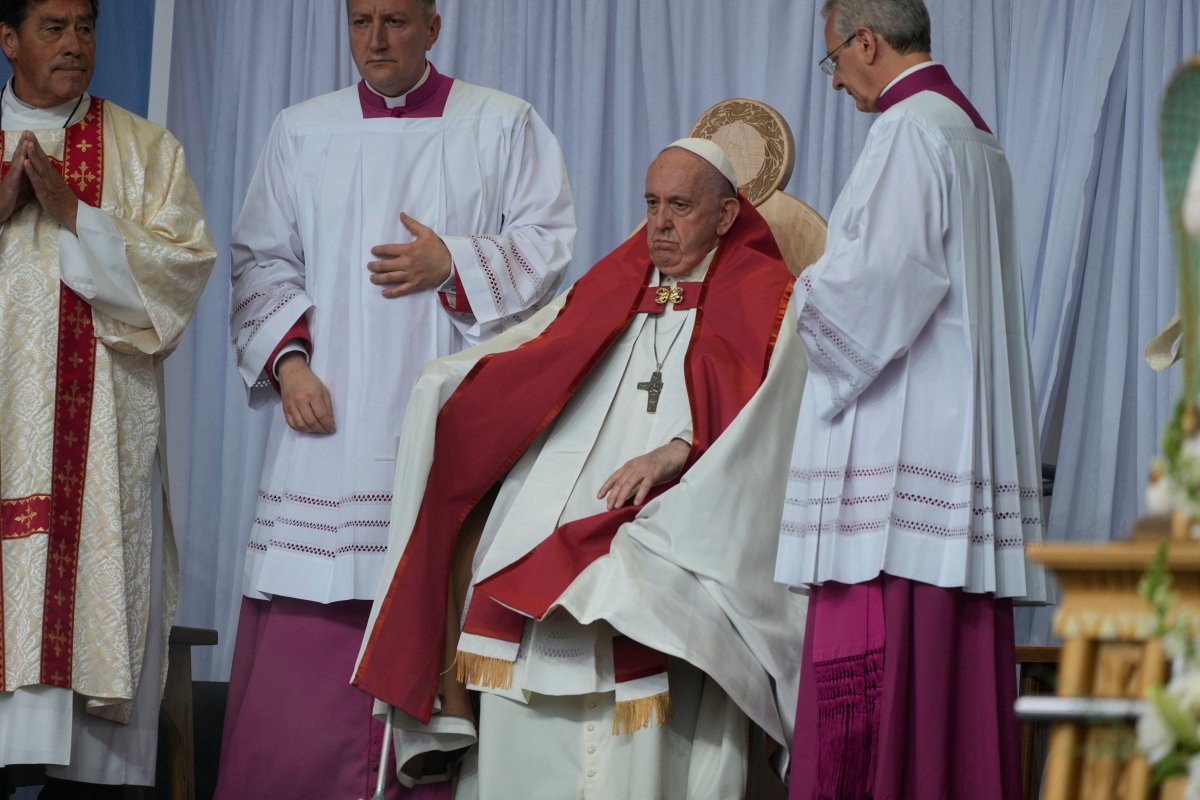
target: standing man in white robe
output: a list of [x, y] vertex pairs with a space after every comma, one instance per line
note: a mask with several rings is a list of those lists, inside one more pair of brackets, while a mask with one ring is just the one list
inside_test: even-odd
[[[787, 464], [804, 367], [791, 309], [792, 281], [765, 220], [736, 191], [733, 170], [722, 150], [709, 140], [683, 139], [663, 150], [646, 174], [647, 227], [589, 270], [569, 292], [524, 324], [486, 344], [427, 365], [414, 390], [402, 438], [387, 568], [355, 678], [356, 685], [396, 706], [397, 762], [410, 780], [421, 778], [419, 754], [470, 746], [457, 787], [458, 800], [625, 798], [696, 800], [742, 797], [746, 787], [749, 720], [786, 747], [791, 733], [804, 601], [770, 580]], [[478, 729], [470, 705], [455, 692], [454, 674], [480, 697]]]
[[14, 75], [0, 90], [0, 455], [0, 795], [7, 796], [3, 766], [44, 763], [52, 778], [42, 797], [121, 797], [121, 784], [154, 785], [159, 706], [165, 675], [166, 644], [178, 593], [178, 560], [168, 524], [154, 524], [153, 505], [161, 490], [162, 434], [161, 362], [183, 335], [215, 258], [200, 202], [177, 141], [160, 127], [87, 92], [94, 68], [96, 0], [5, 0], [0, 3], [0, 42]]
[[222, 749], [218, 798], [265, 796], [352, 798], [373, 793], [382, 726], [372, 723], [369, 698], [347, 685], [384, 559], [397, 441], [413, 379], [424, 362], [479, 342], [530, 316], [555, 293], [569, 258], [575, 230], [573, 208], [559, 144], [533, 109], [523, 100], [441, 75], [426, 58], [442, 27], [433, 0], [347, 0], [350, 46], [362, 83], [285, 109], [274, 121], [233, 238], [232, 338], [238, 367], [250, 389], [252, 404], [272, 403], [273, 422], [245, 566], [244, 591]]
[[796, 438], [776, 572], [778, 580], [810, 593], [790, 798], [934, 797], [1019, 798], [1012, 600], [1043, 593], [1040, 576], [1024, 563], [1024, 544], [1041, 539], [1040, 468], [1009, 167], [999, 143], [941, 65], [930, 60], [930, 20], [922, 0], [829, 0], [824, 4], [826, 55], [819, 65], [863, 112], [880, 114], [833, 210], [825, 254], [800, 278], [798, 329], [810, 363]]

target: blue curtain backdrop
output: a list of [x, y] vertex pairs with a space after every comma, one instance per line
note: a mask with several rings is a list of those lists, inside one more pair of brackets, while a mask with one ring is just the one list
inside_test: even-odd
[[[150, 82], [155, 0], [103, 0], [96, 28], [97, 48], [95, 71], [90, 89], [91, 94], [110, 100], [139, 115], [146, 116]], [[0, 82], [7, 82], [11, 75], [11, 69], [6, 59], [0, 57]]]
[[[1141, 350], [1175, 310], [1174, 263], [1163, 208], [1156, 139], [1157, 111], [1164, 85], [1177, 65], [1200, 48], [1200, 7], [1195, 0], [926, 0], [933, 20], [933, 49], [1003, 142], [1013, 167], [1034, 373], [1047, 456], [1058, 464], [1058, 482], [1049, 515], [1050, 538], [1101, 541], [1125, 536], [1141, 509], [1145, 472], [1178, 387], [1175, 374], [1155, 375], [1141, 361]], [[686, 132], [706, 107], [731, 96], [750, 96], [769, 102], [786, 117], [797, 139], [796, 164], [788, 190], [828, 214], [872, 123], [814, 67], [825, 50], [817, 0], [440, 0], [445, 28], [430, 57], [444, 73], [517, 94], [531, 101], [562, 142], [580, 221], [572, 279], [623, 238], [641, 217], [643, 171], [660, 147]], [[228, 348], [228, 237], [271, 120], [282, 107], [355, 81], [342, 0], [205, 0], [176, 5], [168, 122], [184, 143], [221, 255], [188, 337], [166, 365], [173, 507], [183, 550], [184, 581], [180, 622], [220, 629], [222, 645], [195, 653], [197, 677], [218, 679], [227, 675], [240, 596], [242, 560], [262, 461], [266, 414], [250, 412]], [[1018, 635], [1023, 642], [1046, 640], [1050, 614], [1022, 612]]]

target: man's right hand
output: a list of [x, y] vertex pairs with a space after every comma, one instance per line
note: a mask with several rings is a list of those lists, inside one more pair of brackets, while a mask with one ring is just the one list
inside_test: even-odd
[[627, 462], [607, 479], [597, 495], [597, 499], [605, 499], [609, 511], [620, 508], [632, 499], [634, 505], [641, 505], [654, 487], [666, 482], [678, 475], [684, 466], [691, 450], [691, 443], [679, 438], [674, 438], [669, 443]]
[[326, 387], [310, 368], [303, 352], [290, 352], [278, 359], [276, 368], [286, 421], [295, 430], [302, 433], [321, 434], [334, 433], [335, 427], [331, 397]]
[[0, 223], [5, 222], [28, 202], [33, 194], [32, 186], [25, 171], [25, 161], [27, 145], [22, 139], [15, 149], [9, 171], [3, 180], [0, 180]]

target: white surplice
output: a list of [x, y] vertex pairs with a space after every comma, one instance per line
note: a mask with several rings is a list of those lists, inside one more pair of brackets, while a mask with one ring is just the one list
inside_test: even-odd
[[796, 437], [776, 570], [776, 580], [798, 588], [830, 581], [856, 584], [883, 573], [936, 585], [1012, 598], [1044, 599], [1042, 570], [1025, 564], [1024, 544], [1042, 539], [1040, 463], [1009, 168], [996, 137], [977, 129], [961, 107], [939, 94], [926, 90], [900, 102], [880, 115], [832, 212], [825, 254], [796, 283], [801, 305], [798, 327], [810, 364]]
[[[276, 117], [234, 234], [232, 331], [237, 364], [250, 389], [252, 403], [270, 402], [275, 396], [262, 373], [273, 350], [303, 314], [313, 338], [312, 368], [330, 390], [337, 431], [323, 436], [298, 433], [288, 426], [276, 402], [245, 570], [244, 594], [261, 598], [277, 594], [324, 603], [374, 597], [385, 550], [397, 442], [413, 380], [424, 362], [483, 340], [531, 315], [554, 294], [568, 261], [575, 230], [572, 204], [559, 144], [528, 103], [503, 93], [455, 80], [441, 117], [364, 119], [356, 86], [294, 105]], [[401, 211], [433, 229], [449, 247], [472, 313], [448, 313], [433, 290], [387, 300], [369, 280], [370, 249], [378, 244], [413, 241], [398, 219]]]

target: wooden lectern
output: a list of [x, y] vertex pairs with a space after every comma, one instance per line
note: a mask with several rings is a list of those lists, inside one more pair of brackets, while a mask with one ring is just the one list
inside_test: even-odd
[[[1160, 641], [1153, 635], [1156, 622], [1153, 611], [1139, 593], [1138, 585], [1164, 536], [1138, 536], [1132, 540], [1099, 545], [1052, 543], [1028, 547], [1028, 556], [1055, 571], [1061, 584], [1061, 598], [1054, 629], [1063, 642], [1056, 697], [1019, 701], [1021, 715], [1056, 719], [1051, 732], [1043, 795], [1046, 800], [1172, 800], [1182, 796], [1183, 780], [1169, 781], [1157, 790], [1150, 787], [1150, 766], [1136, 749], [1136, 722], [1150, 687], [1167, 681], [1170, 669]], [[1166, 560], [1178, 598], [1178, 607], [1200, 618], [1200, 542], [1171, 540]]]

